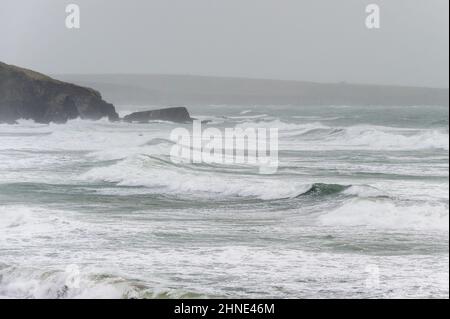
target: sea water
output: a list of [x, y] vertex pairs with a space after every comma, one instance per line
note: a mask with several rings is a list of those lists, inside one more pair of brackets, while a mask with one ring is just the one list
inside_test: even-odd
[[[0, 125], [0, 298], [369, 298], [449, 298], [449, 134], [447, 107], [253, 106], [213, 105], [205, 106], [190, 105], [189, 109], [193, 117], [212, 121], [207, 126], [220, 128], [279, 128], [279, 167], [275, 174], [261, 174], [252, 166], [232, 164], [173, 163], [170, 159], [170, 133], [174, 128], [191, 126], [162, 122], [143, 124], [116, 123], [75, 120], [63, 125], [45, 125], [21, 120], [18, 125]], [[118, 109], [122, 115], [132, 111], [164, 107], [158, 106], [123, 106]]]

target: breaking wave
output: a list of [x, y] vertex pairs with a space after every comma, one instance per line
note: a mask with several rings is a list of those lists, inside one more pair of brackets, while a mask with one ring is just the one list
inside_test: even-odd
[[115, 275], [104, 273], [95, 273], [88, 269], [80, 269], [75, 273], [69, 268], [66, 270], [40, 270], [32, 268], [21, 268], [3, 265], [0, 264], [0, 299], [75, 299], [168, 299], [172, 298], [177, 299], [208, 298], [197, 293], [173, 289], [173, 290], [168, 289], [164, 290], [150, 288], [145, 283]]
[[283, 139], [286, 139], [288, 145], [293, 145], [288, 141], [294, 141], [304, 149], [316, 148], [320, 149], [324, 148], [329, 149], [353, 149], [376, 150], [409, 150], [438, 149], [449, 150], [449, 134], [448, 130], [442, 129], [414, 129], [390, 127], [371, 125], [358, 125], [346, 127], [330, 126], [317, 122], [298, 124], [284, 122], [280, 120], [274, 120], [270, 121], [251, 121], [238, 124], [237, 127], [246, 128], [252, 127], [265, 128], [276, 128], [280, 131], [281, 143], [283, 146]]
[[81, 176], [81, 180], [116, 183], [121, 186], [139, 186], [148, 188], [149, 193], [180, 194], [188, 194], [196, 197], [201, 196], [211, 196], [216, 195], [246, 197], [255, 197], [266, 200], [294, 197], [298, 194], [301, 184], [277, 179], [264, 178], [257, 175], [250, 174], [245, 177], [232, 173], [205, 165], [173, 165], [169, 160], [141, 155], [135, 155], [110, 166], [94, 168]]
[[341, 132], [330, 138], [335, 142], [344, 144], [349, 146], [362, 147], [366, 147], [377, 150], [389, 149], [394, 150], [409, 150], [432, 149], [440, 149], [449, 150], [449, 135], [447, 130], [447, 132], [436, 130], [421, 130], [410, 132], [406, 130], [381, 129], [377, 127], [363, 126], [355, 126], [346, 129], [342, 132]]
[[354, 198], [334, 210], [319, 217], [319, 223], [328, 226], [347, 226], [354, 227], [363, 226], [390, 229], [407, 229], [434, 230], [449, 231], [449, 208], [448, 204], [424, 203], [396, 203], [395, 201]]
[[142, 155], [136, 155], [109, 166], [97, 167], [80, 176], [82, 180], [89, 181], [115, 183], [120, 186], [146, 187], [149, 193], [178, 194], [187, 194], [195, 197], [219, 195], [223, 196], [254, 197], [263, 200], [270, 200], [296, 198], [307, 196], [324, 196], [336, 194], [341, 194], [351, 196], [371, 197], [384, 196], [382, 192], [373, 187], [364, 185], [357, 186], [320, 183], [308, 183], [276, 177], [269, 178], [254, 174], [239, 175], [239, 168], [234, 167], [228, 171], [222, 169], [219, 173], [217, 167], [205, 165], [191, 165], [173, 164], [167, 159]]
[[300, 196], [305, 196], [309, 195], [316, 196], [323, 196], [337, 194], [342, 192], [350, 187], [351, 186], [347, 186], [336, 184], [330, 184], [316, 183], [318, 184], [313, 184], [309, 190], [299, 195]]

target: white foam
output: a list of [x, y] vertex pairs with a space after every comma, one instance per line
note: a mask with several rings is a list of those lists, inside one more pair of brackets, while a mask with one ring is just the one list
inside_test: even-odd
[[264, 118], [269, 116], [266, 114], [255, 114], [257, 115], [252, 115], [234, 116], [230, 116], [227, 118], [234, 119], [238, 119], [236, 120], [245, 119], [243, 120], [250, 119], [259, 119]]
[[390, 200], [373, 200], [356, 198], [347, 202], [342, 206], [334, 210], [319, 217], [319, 222], [321, 225], [334, 226], [362, 226], [391, 229], [419, 229], [449, 231], [449, 209], [448, 204], [430, 203], [400, 204]]
[[212, 195], [257, 197], [266, 200], [292, 197], [308, 189], [309, 185], [293, 182], [289, 180], [281, 180], [273, 178], [265, 178], [261, 176], [249, 175], [245, 177], [238, 175], [215, 172], [196, 170], [194, 166], [167, 166], [167, 163], [161, 163], [144, 155], [137, 155], [128, 158], [116, 164], [104, 167], [95, 168], [84, 174], [80, 178], [86, 181], [95, 181], [112, 182], [122, 186], [142, 186], [150, 188], [149, 192], [155, 191], [159, 192], [179, 194], [179, 193], [208, 196]]
[[364, 198], [365, 197], [376, 197], [387, 196], [387, 194], [379, 189], [375, 187], [367, 185], [353, 185], [343, 191], [343, 194], [356, 196]]
[[306, 131], [319, 128], [330, 128], [326, 126], [319, 122], [315, 122], [302, 124], [290, 123], [282, 121], [278, 119], [277, 120], [265, 121], [248, 121], [241, 123], [237, 124], [236, 127], [243, 128], [276, 128], [281, 131]]
[[337, 138], [335, 142], [340, 142], [349, 146], [364, 147], [368, 147], [372, 149], [410, 150], [429, 149], [435, 148], [449, 150], [449, 133], [436, 130], [417, 130], [408, 134], [402, 133], [395, 129], [391, 128], [384, 128], [384, 130], [375, 127], [359, 126], [355, 126], [346, 129], [345, 134], [342, 136]]
[[[306, 123], [302, 124], [285, 122], [280, 120], [274, 120], [270, 121], [248, 121], [238, 124], [237, 127], [246, 128], [276, 128], [280, 130], [280, 148], [285, 149], [322, 150], [349, 150], [353, 149], [366, 150], [413, 150], [436, 149], [449, 150], [449, 135], [448, 130], [424, 129], [419, 129], [379, 126], [375, 125], [358, 125], [346, 127], [333, 127], [317, 122]], [[314, 139], [314, 135], [305, 140], [302, 135], [313, 131], [317, 131], [316, 139]]]
[[40, 270], [29, 268], [22, 268], [8, 267], [4, 269], [0, 269], [0, 276], [2, 279], [0, 283], [0, 298], [12, 298], [55, 299], [111, 299], [134, 298], [142, 297], [142, 291], [120, 277], [108, 276], [99, 277], [87, 270], [81, 269], [79, 277], [76, 278], [77, 282], [76, 286], [71, 287], [66, 284], [70, 283], [72, 274], [64, 271], [48, 270]]
[[34, 242], [36, 245], [48, 238], [62, 238], [71, 232], [77, 232], [86, 226], [81, 222], [68, 219], [72, 212], [64, 210], [60, 210], [37, 206], [17, 205], [5, 205], [0, 207], [0, 241], [19, 248], [25, 246], [30, 242]]
[[[57, 151], [97, 151], [109, 148], [114, 148], [136, 146], [142, 145], [150, 139], [159, 137], [164, 138], [168, 137], [163, 128], [168, 124], [136, 125], [125, 123], [112, 123], [105, 120], [95, 121], [77, 120], [70, 121], [66, 124], [62, 125], [56, 124], [42, 125], [27, 121], [22, 121], [17, 125], [12, 128], [2, 128], [1, 132], [8, 135], [1, 137], [0, 150], [7, 150], [12, 149], [16, 150]], [[20, 134], [30, 134], [25, 136]]]

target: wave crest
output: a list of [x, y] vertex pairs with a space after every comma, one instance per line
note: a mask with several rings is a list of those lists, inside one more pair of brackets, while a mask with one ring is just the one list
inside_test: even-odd
[[341, 226], [356, 227], [363, 226], [390, 229], [419, 229], [449, 231], [449, 209], [448, 204], [414, 203], [402, 204], [386, 200], [373, 200], [357, 198], [349, 201], [340, 207], [319, 217], [319, 223], [328, 226]]
[[0, 299], [16, 298], [23, 299], [124, 299], [139, 299], [182, 298], [186, 299], [207, 297], [196, 293], [173, 289], [162, 290], [160, 289], [153, 289], [138, 280], [133, 280], [110, 274], [94, 272], [88, 269], [80, 269], [80, 274], [76, 281], [76, 286], [71, 286], [70, 283], [73, 279], [70, 272], [59, 270], [39, 270], [31, 268], [20, 268], [0, 265]]

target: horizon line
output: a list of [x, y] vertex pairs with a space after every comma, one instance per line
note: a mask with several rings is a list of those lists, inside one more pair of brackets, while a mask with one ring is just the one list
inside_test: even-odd
[[384, 84], [369, 82], [349, 82], [344, 80], [335, 82], [322, 82], [303, 80], [284, 79], [268, 78], [262, 78], [239, 76], [206, 75], [196, 74], [168, 73], [147, 73], [117, 72], [112, 73], [50, 73], [47, 75], [54, 76], [151, 76], [186, 77], [209, 78], [236, 80], [264, 81], [285, 82], [324, 85], [338, 85], [361, 86], [395, 87], [400, 88], [425, 89], [430, 89], [449, 90], [449, 87], [430, 86], [426, 86], [403, 84]]

